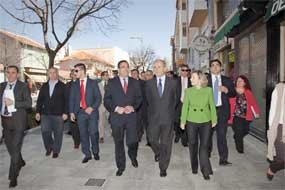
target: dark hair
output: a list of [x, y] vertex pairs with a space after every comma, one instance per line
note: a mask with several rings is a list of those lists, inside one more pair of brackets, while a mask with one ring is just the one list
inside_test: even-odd
[[131, 72], [132, 72], [136, 71], [139, 75], [139, 70], [137, 69], [132, 69]]
[[222, 67], [222, 62], [218, 59], [212, 59], [214, 60], [210, 60], [209, 65], [210, 68], [214, 62], [219, 62], [217, 63], [221, 66], [219, 67]]
[[103, 71], [102, 73], [101, 71], [101, 77], [106, 76], [104, 75], [109, 73], [107, 71]]
[[78, 67], [85, 72], [83, 73], [86, 73], [86, 67], [84, 63], [79, 63], [75, 65], [74, 68]]
[[19, 68], [15, 65], [11, 65], [7, 66], [7, 67], [6, 71], [7, 70], [11, 68], [14, 68], [17, 72], [18, 74], [19, 72]]
[[183, 64], [179, 66], [180, 68], [185, 67], [187, 67], [189, 70], [189, 66], [187, 64]]
[[251, 90], [251, 86], [247, 77], [243, 75], [240, 75], [236, 78], [235, 83], [235, 88], [237, 85], [237, 81], [240, 77], [244, 82], [245, 84], [244, 88], [250, 90]]
[[120, 68], [120, 65], [125, 62], [126, 63], [128, 64], [128, 68], [129, 66], [129, 65], [128, 61], [124, 60], [122, 60], [118, 62], [117, 67]]

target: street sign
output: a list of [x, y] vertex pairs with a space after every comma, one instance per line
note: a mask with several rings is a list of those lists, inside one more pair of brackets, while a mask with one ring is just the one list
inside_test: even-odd
[[199, 35], [195, 37], [192, 43], [192, 47], [197, 51], [200, 53], [204, 53], [208, 51], [209, 51], [209, 50], [211, 47], [211, 43], [209, 39], [207, 37], [203, 35]]

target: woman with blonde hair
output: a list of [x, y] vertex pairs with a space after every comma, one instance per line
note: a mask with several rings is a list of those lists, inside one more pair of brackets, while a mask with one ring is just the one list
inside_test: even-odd
[[207, 87], [207, 77], [200, 71], [194, 71], [191, 75], [191, 82], [193, 87], [186, 89], [182, 109], [181, 118], [181, 128], [184, 129], [186, 124], [187, 135], [188, 135], [190, 157], [192, 170], [192, 174], [197, 174], [198, 170], [198, 142], [200, 142], [199, 149], [199, 153], [200, 169], [202, 173], [205, 180], [209, 180], [210, 176], [209, 175], [213, 174], [208, 154], [208, 150], [210, 135], [211, 128], [215, 126], [217, 122], [216, 108], [215, 107], [212, 90], [210, 87]]

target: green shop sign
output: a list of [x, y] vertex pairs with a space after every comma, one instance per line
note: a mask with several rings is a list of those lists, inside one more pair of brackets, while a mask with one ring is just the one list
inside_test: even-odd
[[285, 10], [285, 0], [277, 0], [273, 1], [270, 1], [267, 6], [267, 11], [265, 17], [265, 21], [267, 21], [272, 17]]

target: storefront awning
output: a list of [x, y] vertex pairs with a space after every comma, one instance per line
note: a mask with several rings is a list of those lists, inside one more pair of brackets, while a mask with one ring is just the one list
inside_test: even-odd
[[29, 74], [25, 72], [23, 73], [34, 82], [43, 83], [47, 81], [47, 76], [45, 75], [41, 75]]
[[235, 10], [232, 14], [222, 25], [216, 32], [214, 38], [214, 42], [215, 44], [224, 38], [233, 28], [234, 27], [240, 23], [240, 14], [238, 10]]
[[275, 16], [281, 12], [281, 11], [285, 11], [285, 0], [275, 0], [273, 1], [269, 1], [268, 6], [267, 4], [267, 9], [265, 17], [264, 15], [264, 20], [267, 22], [271, 17]]

